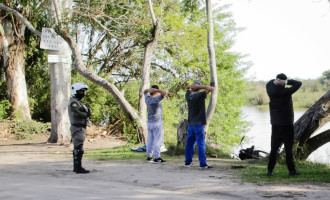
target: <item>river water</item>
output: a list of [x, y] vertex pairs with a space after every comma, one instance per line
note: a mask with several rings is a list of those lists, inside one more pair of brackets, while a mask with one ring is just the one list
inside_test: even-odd
[[[246, 148], [254, 145], [256, 149], [265, 151], [270, 153], [271, 129], [269, 109], [264, 111], [260, 110], [256, 107], [243, 107], [242, 110], [245, 117], [244, 119], [253, 123], [249, 131], [245, 134], [250, 140], [244, 140], [242, 147]], [[309, 156], [307, 160], [314, 162], [326, 163], [330, 165], [330, 142], [327, 143], [315, 151]], [[319, 129], [314, 135], [315, 135], [330, 128], [330, 122]], [[301, 117], [305, 111], [295, 111], [295, 121]], [[237, 152], [237, 148], [235, 151]]]

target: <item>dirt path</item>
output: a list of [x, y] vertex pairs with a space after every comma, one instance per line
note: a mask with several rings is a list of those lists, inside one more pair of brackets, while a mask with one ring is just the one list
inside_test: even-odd
[[[329, 184], [318, 184], [300, 183], [292, 184], [260, 185], [242, 182], [234, 176], [235, 170], [231, 170], [229, 165], [235, 165], [235, 161], [226, 161], [227, 165], [221, 165], [222, 160], [218, 159], [208, 161], [216, 167], [210, 170], [200, 170], [197, 165], [190, 168], [184, 168], [181, 162], [170, 160], [163, 164], [153, 164], [147, 163], [143, 160], [127, 161], [96, 161], [88, 159], [83, 160], [85, 168], [92, 170], [90, 174], [76, 174], [72, 172], [72, 159], [70, 146], [60, 146], [55, 144], [35, 143], [14, 144], [0, 141], [0, 199], [10, 200], [15, 199], [57, 199], [68, 199], [72, 200], [79, 199], [181, 199], [189, 200], [200, 199], [223, 199], [227, 200], [236, 199], [317, 199], [329, 199], [330, 193]], [[105, 146], [113, 146], [120, 145], [121, 141], [112, 141], [111, 145], [86, 142], [86, 149]]]

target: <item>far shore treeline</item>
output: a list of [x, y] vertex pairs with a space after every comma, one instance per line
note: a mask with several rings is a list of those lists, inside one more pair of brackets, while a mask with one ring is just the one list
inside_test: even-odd
[[[326, 70], [328, 71], [323, 72], [319, 78], [315, 79], [308, 79], [306, 80], [293, 77], [290, 77], [302, 81], [302, 85], [300, 89], [292, 96], [294, 104], [295, 109], [302, 110], [306, 110], [309, 108], [318, 100], [329, 90], [330, 86], [330, 70]], [[252, 81], [248, 82], [248, 86], [246, 91], [246, 106], [257, 106], [261, 108], [268, 109], [269, 98], [268, 97], [265, 86], [268, 81]]]

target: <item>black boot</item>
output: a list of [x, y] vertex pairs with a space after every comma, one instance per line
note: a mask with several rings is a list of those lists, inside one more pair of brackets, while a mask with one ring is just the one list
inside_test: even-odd
[[77, 161], [77, 156], [75, 154], [73, 150], [73, 172], [76, 172], [77, 170], [77, 162], [76, 159]]
[[77, 164], [76, 173], [83, 173], [81, 174], [89, 173], [90, 171], [83, 168], [82, 165], [82, 161], [81, 163], [83, 155], [84, 154], [81, 154], [77, 156]]

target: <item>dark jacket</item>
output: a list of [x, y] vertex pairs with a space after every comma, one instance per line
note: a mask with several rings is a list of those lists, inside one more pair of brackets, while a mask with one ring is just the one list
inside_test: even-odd
[[292, 94], [296, 92], [301, 86], [302, 82], [294, 80], [288, 80], [287, 85], [291, 85], [291, 87], [287, 88], [283, 86], [274, 84], [274, 79], [271, 79], [266, 85], [266, 87], [267, 93], [270, 99], [269, 107], [270, 111], [271, 123], [273, 125], [290, 125], [294, 123], [294, 115], [292, 99]]
[[69, 100], [68, 107], [69, 117], [71, 125], [79, 127], [86, 127], [87, 123], [87, 119], [90, 115], [90, 111], [89, 108], [78, 99], [74, 97], [73, 97]]

